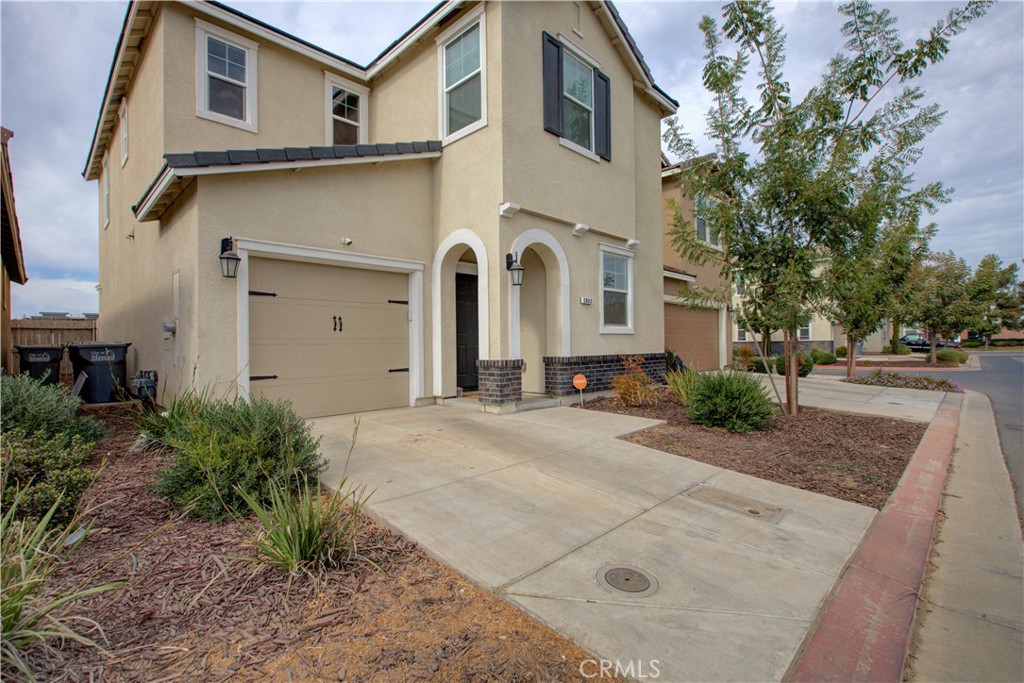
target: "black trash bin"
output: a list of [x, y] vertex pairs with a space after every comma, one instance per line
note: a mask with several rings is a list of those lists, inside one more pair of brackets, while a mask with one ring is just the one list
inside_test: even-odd
[[60, 365], [63, 355], [63, 345], [35, 345], [27, 346], [17, 345], [14, 347], [18, 350], [20, 361], [20, 372], [26, 374], [35, 379], [40, 379], [45, 384], [58, 384], [60, 374]]
[[126, 350], [132, 343], [106, 342], [89, 342], [67, 344], [69, 358], [72, 364], [74, 377], [76, 382], [83, 371], [88, 376], [79, 395], [87, 403], [103, 403], [123, 400], [128, 398], [126, 375]]

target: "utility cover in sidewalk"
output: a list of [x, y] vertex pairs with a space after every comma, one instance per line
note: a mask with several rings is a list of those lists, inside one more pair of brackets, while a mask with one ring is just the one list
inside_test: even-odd
[[783, 508], [758, 500], [709, 486], [701, 486], [688, 495], [698, 500], [720, 506], [743, 514], [749, 517], [760, 519], [773, 523], [778, 521], [787, 514]]
[[603, 567], [597, 571], [597, 580], [601, 585], [614, 591], [627, 594], [633, 597], [646, 597], [656, 592], [660, 587], [656, 578], [648, 572], [638, 567], [624, 564], [616, 564]]

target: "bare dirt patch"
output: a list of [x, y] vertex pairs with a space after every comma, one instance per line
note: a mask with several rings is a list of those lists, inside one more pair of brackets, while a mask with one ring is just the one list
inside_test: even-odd
[[587, 402], [587, 409], [626, 414], [662, 420], [667, 423], [624, 437], [629, 441], [731, 470], [879, 509], [895, 488], [928, 425], [891, 419], [845, 414], [804, 407], [796, 418], [779, 415], [772, 419], [766, 431], [741, 434], [691, 423], [686, 413], [665, 389], [657, 406], [636, 408], [625, 406], [612, 397]]
[[129, 454], [137, 433], [125, 412], [101, 412], [112, 432], [98, 447], [96, 466], [106, 461], [100, 480], [84, 497], [94, 522], [91, 532], [57, 576], [57, 586], [68, 588], [125, 580], [127, 585], [76, 604], [72, 612], [98, 621], [109, 648], [104, 654], [67, 642], [60, 661], [50, 661], [41, 678], [76, 681], [316, 681], [528, 681], [581, 680], [580, 663], [591, 656], [575, 644], [432, 559], [412, 543], [365, 517], [360, 537], [361, 563], [317, 577], [293, 576], [248, 561], [250, 533], [242, 522], [212, 523], [182, 518], [175, 508], [149, 491], [161, 458], [153, 453]]

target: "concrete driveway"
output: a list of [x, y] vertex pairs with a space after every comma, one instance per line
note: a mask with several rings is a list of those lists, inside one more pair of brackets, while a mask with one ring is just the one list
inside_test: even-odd
[[[375, 490], [367, 510], [463, 574], [512, 601], [603, 659], [616, 661], [641, 680], [657, 671], [659, 681], [776, 680], [782, 677], [840, 571], [875, 514], [870, 508], [783, 486], [618, 440], [618, 436], [658, 423], [650, 420], [562, 407], [500, 416], [440, 406], [364, 413], [348, 472], [350, 479]], [[353, 416], [316, 419], [313, 425], [332, 464], [323, 481], [334, 488], [340, 481], [351, 441]], [[611, 566], [641, 571], [604, 573]], [[626, 591], [611, 588], [617, 577]]]

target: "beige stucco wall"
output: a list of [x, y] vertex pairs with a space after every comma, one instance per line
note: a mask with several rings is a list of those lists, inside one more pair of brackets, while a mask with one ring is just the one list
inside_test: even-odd
[[[233, 386], [237, 373], [237, 332], [231, 321], [237, 320], [237, 280], [223, 278], [217, 256], [221, 238], [228, 236], [293, 244], [338, 251], [418, 261], [426, 265], [424, 300], [430, 301], [429, 272], [434, 245], [429, 230], [434, 200], [430, 179], [434, 160], [421, 160], [316, 169], [269, 171], [206, 177], [199, 179], [199, 286], [203, 294], [203, 312], [197, 332], [200, 352], [196, 361], [203, 377], [223, 388]], [[430, 374], [429, 307], [425, 307], [427, 336], [425, 354], [428, 387]], [[351, 246], [341, 245], [342, 237], [354, 240]]]

